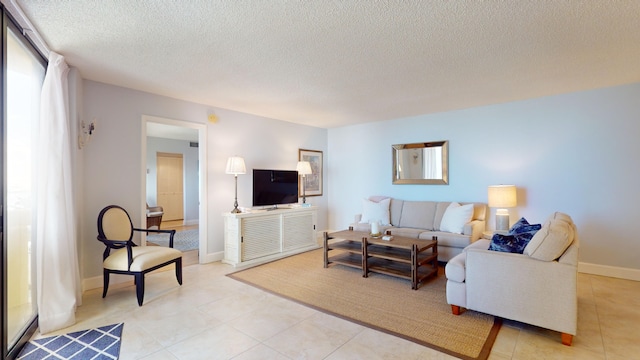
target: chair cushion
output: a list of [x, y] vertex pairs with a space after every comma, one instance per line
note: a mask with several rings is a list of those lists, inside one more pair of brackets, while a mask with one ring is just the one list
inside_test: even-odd
[[569, 223], [573, 223], [573, 221], [571, 217], [567, 214], [560, 212], [555, 212], [551, 214], [547, 220], [547, 222], [551, 220], [559, 220], [564, 221]]
[[149, 212], [148, 214], [147, 212], [147, 217], [159, 217], [163, 215], [163, 212]]
[[130, 269], [128, 267], [128, 262], [127, 249], [123, 248], [113, 252], [104, 260], [103, 265], [105, 269], [123, 271], [129, 271], [138, 272], [146, 270], [174, 259], [182, 257], [182, 252], [172, 248], [157, 246], [137, 246], [132, 248], [133, 258], [133, 262]]
[[524, 254], [536, 259], [546, 261], [552, 261], [560, 257], [572, 242], [574, 235], [574, 230], [571, 224], [563, 219], [552, 219], [547, 222], [533, 237], [524, 250]]

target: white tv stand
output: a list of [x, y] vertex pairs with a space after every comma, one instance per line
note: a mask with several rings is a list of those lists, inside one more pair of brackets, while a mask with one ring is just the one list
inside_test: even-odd
[[244, 267], [256, 265], [298, 253], [319, 248], [316, 238], [317, 207], [311, 206], [242, 213], [224, 213], [224, 232], [225, 248], [223, 262], [238, 267]]

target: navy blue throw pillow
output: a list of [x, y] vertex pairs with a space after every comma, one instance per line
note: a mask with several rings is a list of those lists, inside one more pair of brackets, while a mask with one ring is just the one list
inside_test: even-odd
[[494, 234], [490, 243], [489, 250], [502, 252], [517, 253], [523, 254], [524, 249], [532, 238], [536, 231], [527, 232], [515, 234]]
[[530, 232], [533, 231], [534, 233], [541, 229], [541, 224], [529, 224], [527, 220], [523, 217], [517, 221], [510, 229], [508, 235], [512, 235]]

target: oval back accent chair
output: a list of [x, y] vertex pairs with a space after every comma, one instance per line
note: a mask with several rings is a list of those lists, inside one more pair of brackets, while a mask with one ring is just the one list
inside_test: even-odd
[[[101, 210], [97, 219], [98, 234], [97, 239], [105, 244], [106, 248], [103, 254], [103, 278], [104, 284], [102, 298], [106, 296], [108, 288], [110, 274], [116, 274], [133, 275], [136, 287], [138, 305], [142, 306], [144, 295], [144, 274], [171, 264], [175, 264], [175, 270], [178, 283], [182, 286], [182, 252], [173, 248], [173, 240], [176, 230], [158, 230], [134, 228], [131, 218], [125, 209], [116, 205], [110, 205]], [[132, 241], [134, 231], [160, 233], [170, 233], [169, 247], [157, 246], [138, 246]]]

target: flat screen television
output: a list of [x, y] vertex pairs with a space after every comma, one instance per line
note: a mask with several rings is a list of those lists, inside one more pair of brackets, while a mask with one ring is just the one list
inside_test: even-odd
[[298, 203], [298, 172], [294, 170], [279, 170], [253, 169], [253, 206], [269, 206], [278, 207], [276, 205]]

